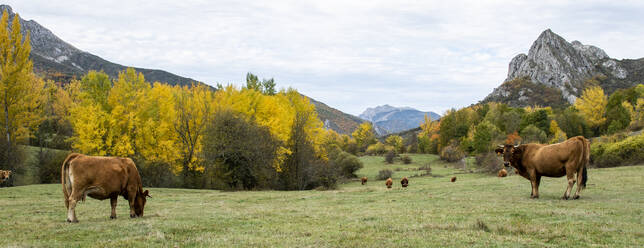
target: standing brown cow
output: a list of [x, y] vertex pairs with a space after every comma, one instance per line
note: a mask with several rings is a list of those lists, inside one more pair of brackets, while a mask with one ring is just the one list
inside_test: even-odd
[[[539, 198], [538, 189], [540, 182], [542, 176], [551, 177], [558, 177], [567, 176], [568, 182], [568, 186], [562, 198], [568, 200], [575, 181], [579, 181], [575, 194], [573, 199], [579, 199], [582, 188], [585, 188], [587, 181], [587, 171], [586, 167], [589, 161], [590, 151], [590, 142], [582, 136], [577, 136], [560, 143], [550, 145], [538, 144], [527, 144], [518, 146], [508, 145], [500, 147], [495, 150], [498, 154], [503, 154], [504, 166], [511, 166], [515, 168], [518, 174], [531, 181], [532, 189], [531, 198]], [[575, 179], [575, 172], [577, 175]]]
[[146, 197], [150, 197], [148, 190], [143, 191], [140, 176], [136, 167], [132, 160], [128, 158], [110, 157], [88, 156], [75, 153], [71, 153], [65, 160], [62, 166], [61, 173], [61, 180], [63, 188], [64, 198], [68, 213], [67, 222], [78, 222], [75, 213], [75, 209], [76, 205], [79, 200], [85, 200], [86, 196], [101, 200], [110, 199], [111, 206], [112, 210], [110, 218], [116, 218], [116, 207], [119, 194], [129, 201], [131, 218], [142, 217], [144, 212], [144, 208], [146, 203]]
[[387, 179], [385, 185], [386, 183], [387, 188], [391, 188], [393, 183], [393, 182], [392, 178], [389, 178]]
[[362, 177], [361, 180], [361, 184], [364, 185], [367, 183], [368, 179], [367, 177]]
[[406, 178], [408, 177], [403, 177], [403, 180], [402, 178], [401, 183], [402, 187], [407, 187], [409, 183], [408, 179]]

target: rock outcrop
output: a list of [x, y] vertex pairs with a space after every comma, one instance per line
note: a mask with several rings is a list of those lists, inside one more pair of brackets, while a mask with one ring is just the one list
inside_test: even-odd
[[[504, 84], [494, 90], [484, 101], [513, 102], [513, 105], [526, 105], [530, 102], [529, 98], [536, 97], [529, 92], [522, 94], [516, 94], [509, 83], [520, 78], [527, 78], [535, 84], [541, 84], [537, 87], [547, 87], [557, 89], [566, 102], [573, 103], [583, 90], [585, 81], [596, 76], [604, 78], [601, 86], [607, 91], [612, 93], [615, 89], [634, 85], [642, 78], [638, 75], [632, 75], [627, 68], [633, 66], [639, 71], [638, 67], [644, 67], [644, 63], [622, 60], [611, 59], [601, 48], [590, 45], [585, 45], [578, 41], [568, 42], [562, 37], [547, 29], [534, 41], [527, 54], [519, 54], [512, 59], [508, 67], [508, 74]], [[512, 95], [522, 97], [522, 99], [507, 99]]]

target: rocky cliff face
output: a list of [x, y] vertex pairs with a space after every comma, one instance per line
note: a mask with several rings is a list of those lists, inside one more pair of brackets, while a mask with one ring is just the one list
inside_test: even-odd
[[[601, 86], [610, 93], [617, 88], [632, 86], [641, 80], [640, 76], [631, 74], [627, 68], [627, 63], [634, 64], [629, 61], [612, 59], [600, 48], [589, 45], [585, 45], [578, 41], [568, 42], [560, 36], [548, 29], [543, 32], [534, 42], [530, 48], [528, 54], [520, 54], [514, 57], [509, 64], [508, 75], [504, 83], [493, 91], [484, 101], [513, 102], [513, 105], [527, 105], [534, 95], [527, 91], [521, 94], [512, 91], [511, 82], [520, 78], [527, 78], [540, 87], [546, 87], [558, 90], [567, 103], [573, 103], [583, 90], [585, 81], [595, 76], [600, 76], [605, 79]], [[519, 95], [523, 99], [507, 99], [512, 95]], [[634, 66], [633, 70], [642, 70], [638, 67], [644, 67], [644, 63]]]
[[388, 105], [384, 105], [373, 108], [368, 108], [358, 117], [372, 122], [376, 133], [380, 136], [399, 132], [419, 127], [424, 120], [425, 115], [427, 115], [433, 120], [440, 118], [440, 115], [433, 112], [424, 112], [408, 107], [395, 107]]
[[[49, 30], [33, 20], [25, 20], [20, 17], [21, 29], [23, 34], [30, 33], [30, 42], [32, 47], [31, 56], [34, 63], [34, 70], [39, 74], [45, 77], [49, 78], [55, 75], [62, 81], [67, 81], [74, 77], [78, 78], [85, 74], [91, 70], [103, 71], [112, 77], [117, 77], [119, 72], [125, 70], [126, 66], [121, 65], [110, 62], [92, 54], [83, 51], [62, 40]], [[134, 68], [139, 72], [143, 73], [147, 81], [154, 82], [156, 81], [170, 84], [189, 85], [193, 82], [198, 82], [192, 79], [179, 76], [165, 71], [141, 68]], [[7, 11], [10, 21], [14, 19], [15, 14], [10, 6], [6, 5], [0, 5], [0, 13]]]

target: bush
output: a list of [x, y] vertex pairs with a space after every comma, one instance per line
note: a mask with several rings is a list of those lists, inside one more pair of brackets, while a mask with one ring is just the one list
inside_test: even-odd
[[499, 170], [503, 168], [503, 163], [497, 155], [493, 152], [490, 152], [486, 153], [478, 154], [475, 158], [475, 162], [481, 172], [493, 174], [497, 173]]
[[392, 177], [393, 173], [391, 170], [387, 169], [379, 171], [379, 172], [376, 178], [379, 180], [385, 180]]
[[410, 158], [408, 155], [404, 155], [403, 157], [402, 155], [402, 160], [404, 164], [411, 164], [412, 162], [411, 156]]
[[385, 154], [386, 150], [386, 146], [382, 143], [378, 142], [379, 143], [373, 144], [368, 146], [365, 152], [365, 154], [370, 155], [380, 155]]
[[385, 162], [390, 163], [388, 164], [392, 164], [394, 163], [394, 159], [396, 155], [394, 151], [388, 151], [385, 156]]
[[170, 165], [166, 163], [160, 162], [148, 162], [137, 160], [135, 163], [138, 169], [141, 176], [143, 187], [163, 187], [168, 188], [173, 187], [177, 187], [181, 185], [179, 177], [174, 174]]
[[644, 134], [640, 134], [636, 136], [629, 137], [621, 141], [613, 142], [596, 142], [591, 144], [591, 161], [594, 167], [611, 167], [636, 164], [644, 162], [644, 138]]
[[465, 157], [465, 153], [460, 149], [460, 147], [455, 144], [451, 144], [446, 147], [442, 149], [440, 154], [440, 158], [448, 162], [454, 162], [459, 161]]
[[67, 152], [52, 150], [46, 148], [39, 151], [37, 155], [37, 165], [40, 183], [46, 183], [44, 184], [55, 183], [60, 183], [61, 177], [61, 167], [68, 154]]
[[356, 173], [355, 172], [363, 167], [363, 163], [355, 156], [346, 152], [340, 152], [335, 160], [335, 163], [339, 168], [343, 177], [348, 178], [354, 178], [358, 176], [354, 174]]

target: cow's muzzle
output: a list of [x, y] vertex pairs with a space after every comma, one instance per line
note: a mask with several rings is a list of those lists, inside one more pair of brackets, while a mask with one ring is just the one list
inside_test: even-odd
[[505, 162], [502, 164], [506, 167], [510, 167], [510, 163], [509, 162]]

